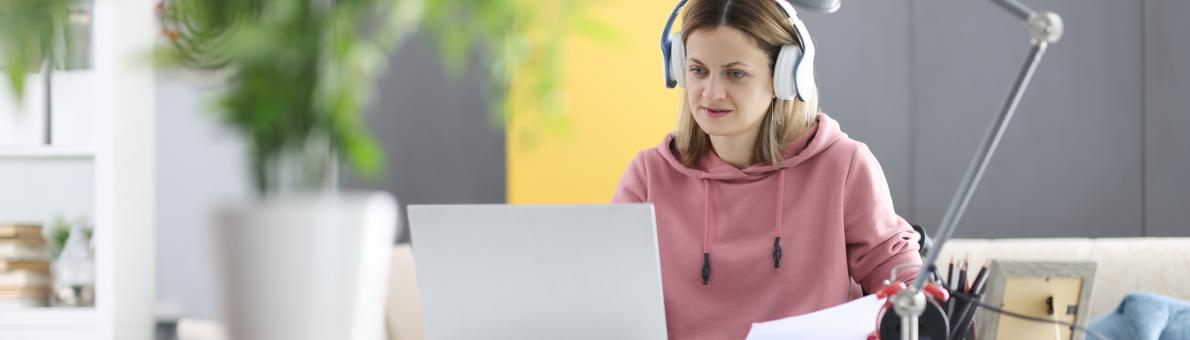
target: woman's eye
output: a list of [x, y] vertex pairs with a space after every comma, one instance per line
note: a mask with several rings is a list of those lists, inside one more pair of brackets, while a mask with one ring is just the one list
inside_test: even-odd
[[689, 72], [695, 75], [704, 75], [706, 72], [706, 70], [700, 67], [689, 67]]
[[741, 79], [747, 76], [748, 74], [744, 72], [740, 71], [728, 71], [728, 76], [734, 79]]

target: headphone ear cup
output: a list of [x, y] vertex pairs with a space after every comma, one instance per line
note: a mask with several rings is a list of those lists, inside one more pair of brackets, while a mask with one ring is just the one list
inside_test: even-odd
[[802, 51], [797, 45], [783, 45], [779, 53], [773, 69], [773, 84], [775, 96], [784, 100], [792, 100], [799, 92], [796, 75], [798, 71], [798, 65], [802, 57]]
[[796, 69], [794, 71], [794, 82], [796, 89], [796, 95], [801, 99], [808, 102], [810, 99], [816, 97], [817, 87], [815, 80], [813, 62], [813, 55], [808, 56], [804, 56], [797, 63]]
[[685, 86], [685, 53], [684, 46], [680, 32], [675, 32], [670, 36], [671, 46], [671, 52], [669, 61], [670, 75], [672, 80], [676, 81], [678, 85], [684, 88]]

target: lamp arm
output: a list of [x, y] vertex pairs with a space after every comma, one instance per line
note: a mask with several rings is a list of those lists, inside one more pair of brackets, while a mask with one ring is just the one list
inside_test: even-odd
[[991, 0], [1004, 9], [1025, 22], [1031, 38], [1031, 49], [1009, 90], [999, 112], [988, 128], [983, 139], [950, 203], [941, 223], [940, 231], [920, 270], [911, 285], [897, 294], [889, 297], [895, 311], [902, 318], [901, 339], [917, 339], [920, 326], [918, 320], [926, 308], [926, 303], [922, 289], [933, 265], [937, 260], [945, 244], [949, 240], [988, 164], [1003, 135], [1005, 129], [1012, 117], [1029, 82], [1049, 44], [1057, 42], [1063, 33], [1062, 19], [1055, 13], [1033, 11], [1016, 0]]
[[1036, 12], [1024, 5], [1018, 1], [1014, 0], [991, 0], [995, 3], [1001, 6], [1005, 10], [1009, 12], [1023, 21], [1028, 20], [1029, 16]]
[[1032, 46], [1005, 99], [998, 114], [991, 123], [956, 192], [941, 223], [939, 232], [922, 268], [928, 269], [920, 271], [910, 288], [915, 291], [920, 291], [929, 273], [928, 267], [936, 262], [945, 244], [950, 238], [968, 203], [1003, 135], [1005, 129], [1011, 119], [1034, 72], [1049, 44], [1059, 40], [1063, 30], [1062, 21], [1057, 14], [1050, 12], [1034, 12], [1015, 0], [993, 0], [1003, 8], [1025, 21], [1031, 36]]

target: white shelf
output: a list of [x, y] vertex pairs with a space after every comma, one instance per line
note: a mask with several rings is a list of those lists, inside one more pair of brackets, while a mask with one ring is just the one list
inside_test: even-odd
[[[55, 145], [37, 145], [44, 133], [44, 117], [32, 128], [0, 121], [0, 127], [17, 126], [16, 130], [34, 132], [33, 137], [16, 136], [4, 129], [0, 131], [4, 145], [0, 145], [0, 176], [10, 181], [0, 183], [5, 193], [12, 191], [32, 194], [13, 195], [8, 201], [0, 200], [0, 212], [33, 217], [68, 207], [72, 211], [88, 211], [94, 226], [96, 298], [99, 308], [0, 308], [0, 340], [153, 340], [152, 312], [155, 263], [153, 241], [155, 183], [154, 178], [155, 151], [154, 116], [156, 107], [152, 67], [143, 58], [144, 52], [154, 49], [158, 38], [157, 19], [152, 10], [158, 0], [94, 0], [90, 47], [91, 66], [86, 72], [56, 73], [52, 85], [50, 134]], [[9, 183], [16, 181], [25, 181], [39, 190], [24, 190]], [[9, 204], [14, 200], [31, 201], [23, 205]], [[49, 192], [45, 187], [51, 187], [66, 193]], [[33, 171], [55, 171], [51, 173], [38, 173]]]
[[88, 148], [78, 147], [44, 146], [0, 146], [0, 159], [23, 159], [46, 158], [90, 158], [94, 157], [94, 151]]
[[25, 308], [0, 308], [0, 328], [12, 326], [16, 327], [39, 326], [70, 327], [92, 327], [96, 325], [99, 315], [98, 311], [93, 307], [29, 307]]
[[72, 340], [79, 340], [102, 339], [96, 335], [101, 324], [100, 313], [94, 308], [50, 307], [33, 307], [29, 308], [10, 308], [0, 309], [0, 339]]

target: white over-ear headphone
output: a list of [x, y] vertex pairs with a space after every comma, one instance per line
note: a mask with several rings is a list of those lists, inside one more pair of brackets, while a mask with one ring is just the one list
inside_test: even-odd
[[[814, 45], [803, 21], [798, 17], [795, 9], [783, 0], [774, 0], [782, 9], [795, 29], [795, 33], [802, 46], [792, 45], [783, 45], [774, 64], [773, 75], [774, 95], [781, 99], [790, 100], [797, 97], [805, 101], [814, 97], [816, 90], [813, 63], [815, 55]], [[661, 46], [663, 58], [666, 87], [685, 86], [685, 52], [681, 32], [671, 32], [674, 20], [687, 0], [681, 0], [676, 6], [667, 21], [661, 36]]]

